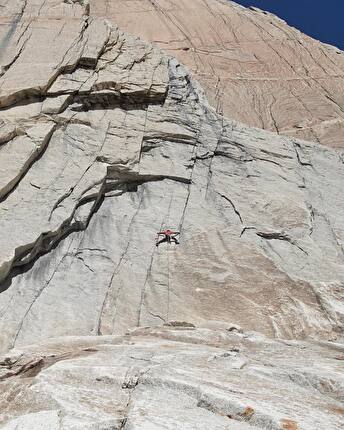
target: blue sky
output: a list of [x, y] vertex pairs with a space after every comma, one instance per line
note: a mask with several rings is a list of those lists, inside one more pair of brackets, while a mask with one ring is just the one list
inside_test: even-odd
[[344, 0], [233, 0], [244, 6], [255, 6], [261, 9], [272, 12], [303, 32], [319, 40], [337, 46], [344, 51]]

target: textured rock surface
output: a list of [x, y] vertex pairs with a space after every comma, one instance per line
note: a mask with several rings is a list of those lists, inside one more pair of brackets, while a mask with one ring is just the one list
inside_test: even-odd
[[59, 339], [19, 350], [15, 350], [1, 358], [0, 369], [1, 385], [6, 388], [6, 395], [0, 395], [1, 416], [0, 421], [4, 430], [21, 429], [99, 429], [156, 430], [160, 429], [235, 430], [265, 429], [288, 430], [341, 429], [344, 423], [343, 416], [344, 383], [343, 372], [343, 348], [335, 344], [327, 344], [272, 341], [254, 333], [231, 333], [224, 329], [212, 330], [208, 328], [166, 328], [150, 330], [139, 329], [124, 337], [109, 336]]
[[[246, 126], [221, 116], [208, 104], [204, 92], [185, 67], [150, 44], [128, 34], [93, 14], [87, 1], [30, 0], [26, 2], [3, 2], [0, 94], [0, 348], [5, 354], [0, 375], [0, 423], [7, 429], [57, 428], [107, 429], [170, 428], [203, 428], [340, 429], [343, 409], [339, 366], [342, 360], [344, 255], [344, 196], [344, 157], [340, 151]], [[156, 232], [165, 227], [181, 230], [180, 245], [154, 245]], [[182, 321], [186, 321], [189, 331], [170, 328]], [[152, 357], [158, 355], [158, 362], [150, 370]], [[220, 329], [232, 325], [236, 334]], [[142, 7], [144, 2], [130, 2], [130, 6]], [[139, 326], [131, 337], [124, 333]], [[60, 340], [47, 343], [47, 339], [61, 336]], [[267, 340], [272, 337], [296, 341]], [[245, 335], [236, 332], [241, 325]]]
[[340, 50], [312, 39], [292, 28], [275, 16], [257, 9], [249, 10], [227, 0], [165, 0], [119, 1], [90, 0], [91, 14], [109, 18], [124, 30], [158, 44], [188, 67], [201, 83], [211, 104], [227, 116], [249, 125], [312, 141], [316, 141], [332, 147], [344, 148], [344, 55]]
[[[165, 56], [156, 48], [110, 27], [104, 20], [90, 18], [80, 4], [58, 3], [57, 12], [49, 2], [43, 4], [47, 14], [60, 13], [67, 8], [77, 16], [73, 28], [78, 35], [66, 33], [51, 57], [37, 51], [36, 38], [29, 38], [22, 53], [2, 77], [2, 106], [3, 142], [0, 153], [2, 172], [0, 271], [3, 291], [0, 297], [1, 350], [52, 336], [123, 333], [128, 327], [159, 324], [172, 320], [199, 322], [210, 320], [229, 320], [267, 335], [288, 338], [318, 337], [335, 339], [342, 329], [343, 244], [344, 232], [344, 199], [341, 189], [344, 179], [343, 159], [341, 153], [241, 125], [218, 116], [207, 104], [201, 91], [178, 61]], [[168, 226], [181, 230], [181, 245], [155, 247], [154, 237], [157, 230]], [[35, 54], [44, 63], [40, 73], [25, 73], [25, 57], [32, 61]], [[14, 77], [21, 85], [14, 88]]]

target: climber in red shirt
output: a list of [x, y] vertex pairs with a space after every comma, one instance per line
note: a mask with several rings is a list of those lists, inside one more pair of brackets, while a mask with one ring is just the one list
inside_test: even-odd
[[[177, 236], [181, 233], [179, 232], [178, 232], [167, 229], [167, 230], [162, 231], [157, 233], [158, 237], [157, 236], [157, 241], [156, 246], [160, 246], [158, 245], [166, 241], [168, 244], [171, 244], [172, 240], [175, 244], [177, 244], [178, 246], [179, 242], [176, 237]], [[164, 236], [163, 238], [159, 240], [159, 236]]]

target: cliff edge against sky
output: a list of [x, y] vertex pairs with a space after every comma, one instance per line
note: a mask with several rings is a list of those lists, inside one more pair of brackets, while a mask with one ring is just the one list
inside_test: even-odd
[[[275, 17], [222, 1], [115, 1], [29, 0], [0, 2], [2, 21], [0, 96], [0, 346], [0, 424], [2, 429], [204, 429], [264, 429], [289, 430], [340, 429], [343, 423], [343, 323], [344, 239], [343, 198], [344, 170], [341, 99], [343, 53], [304, 36]], [[156, 233], [165, 227], [180, 231], [180, 245], [155, 244]]]

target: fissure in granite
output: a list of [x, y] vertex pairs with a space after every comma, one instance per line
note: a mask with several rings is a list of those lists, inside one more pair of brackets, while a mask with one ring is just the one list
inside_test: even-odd
[[[225, 80], [213, 65], [217, 109], [210, 105], [202, 88], [180, 61], [98, 17], [103, 2], [43, 2], [35, 4], [28, 0], [20, 21], [5, 49], [1, 78], [0, 143], [0, 179], [0, 349], [6, 357], [0, 364], [0, 381], [12, 393], [18, 383], [32, 409], [22, 409], [18, 392], [10, 401], [0, 393], [0, 425], [34, 427], [43, 422], [58, 430], [96, 425], [139, 428], [153, 424], [184, 428], [187, 424], [210, 428], [267, 429], [314, 428], [314, 415], [322, 427], [339, 429], [342, 381], [339, 370], [343, 324], [343, 219], [344, 199], [341, 192], [344, 176], [343, 154], [333, 149], [247, 126], [225, 117], [232, 111], [224, 102]], [[241, 31], [232, 23], [238, 19], [274, 51], [273, 34], [299, 41], [300, 35], [273, 17], [213, 0], [197, 2], [228, 28], [236, 44], [243, 44]], [[164, 17], [183, 33], [183, 41], [195, 49], [195, 58], [202, 59], [202, 49], [184, 26], [178, 11], [179, 0], [175, 2], [140, 2], [138, 10]], [[273, 90], [266, 106], [275, 131], [284, 131], [278, 90]], [[180, 230], [180, 245], [155, 244], [156, 233], [165, 227]], [[36, 45], [49, 37], [53, 42], [48, 52]], [[286, 401], [286, 405], [266, 394], [277, 391]], [[89, 399], [83, 392], [95, 399], [91, 407], [85, 406]], [[106, 4], [112, 21], [113, 3]], [[257, 107], [265, 102], [255, 94]], [[23, 29], [31, 34], [23, 43]], [[204, 78], [199, 64], [195, 75]], [[221, 43], [221, 52], [227, 52], [227, 43]], [[50, 26], [38, 26], [46, 18]], [[302, 401], [305, 414], [296, 406]], [[188, 61], [189, 49], [183, 51]]]

